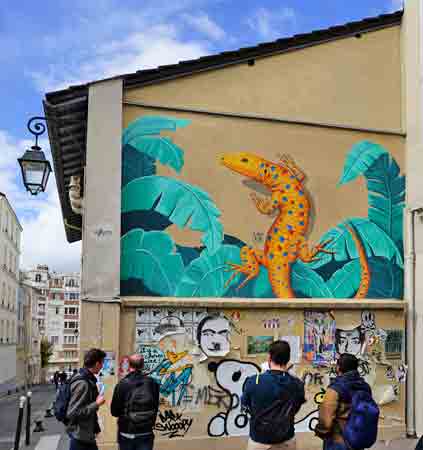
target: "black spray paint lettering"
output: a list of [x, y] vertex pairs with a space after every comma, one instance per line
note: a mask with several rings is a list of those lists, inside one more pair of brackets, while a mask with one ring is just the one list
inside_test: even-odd
[[196, 387], [192, 385], [188, 385], [187, 390], [184, 395], [181, 401], [181, 405], [186, 406], [193, 405], [191, 406], [208, 405], [215, 406], [218, 408], [222, 408], [229, 409], [231, 402], [230, 395], [226, 392], [218, 388], [212, 386], [208, 386]]
[[171, 410], [167, 410], [159, 413], [159, 418], [160, 422], [156, 424], [154, 428], [161, 433], [162, 436], [166, 436], [170, 438], [179, 437], [184, 437], [190, 428], [193, 422], [193, 418], [182, 417], [182, 413], [175, 413]]
[[323, 386], [324, 384], [323, 376], [321, 373], [317, 372], [312, 372], [306, 371], [303, 375], [302, 379], [305, 385], [314, 384], [314, 385]]

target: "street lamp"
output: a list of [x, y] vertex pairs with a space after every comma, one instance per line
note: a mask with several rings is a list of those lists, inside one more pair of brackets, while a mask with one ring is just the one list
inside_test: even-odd
[[23, 182], [26, 188], [32, 195], [36, 195], [41, 192], [45, 192], [49, 176], [52, 171], [50, 163], [46, 158], [41, 148], [38, 144], [38, 137], [44, 133], [47, 127], [40, 121], [46, 121], [46, 117], [33, 117], [28, 122], [27, 127], [31, 134], [35, 135], [35, 145], [28, 149], [22, 157], [18, 159], [22, 172]]

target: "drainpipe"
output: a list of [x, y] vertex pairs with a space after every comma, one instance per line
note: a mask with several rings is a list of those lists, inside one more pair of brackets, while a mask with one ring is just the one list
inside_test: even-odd
[[405, 298], [408, 304], [407, 325], [407, 341], [406, 358], [408, 367], [407, 388], [407, 414], [406, 418], [407, 430], [407, 437], [412, 438], [416, 438], [416, 405], [415, 401], [416, 395], [416, 388], [415, 384], [416, 380], [415, 360], [416, 348], [415, 342], [416, 316], [415, 279], [415, 266], [416, 262], [415, 247], [415, 216], [417, 212], [420, 216], [423, 212], [423, 207], [418, 208], [408, 208], [406, 212], [407, 246], [407, 250], [405, 260], [405, 272], [406, 276], [405, 291]]

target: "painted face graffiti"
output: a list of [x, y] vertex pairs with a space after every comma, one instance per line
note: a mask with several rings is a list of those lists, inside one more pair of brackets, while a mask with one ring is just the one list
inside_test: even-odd
[[363, 348], [365, 336], [362, 334], [361, 327], [358, 327], [351, 330], [336, 329], [335, 339], [336, 349], [338, 354], [348, 353], [357, 356], [363, 352]]
[[216, 316], [218, 317], [211, 316], [207, 316], [199, 323], [197, 331], [197, 337], [198, 343], [204, 355], [208, 357], [221, 357], [227, 355], [230, 350], [230, 345], [231, 325], [229, 321], [226, 317]]

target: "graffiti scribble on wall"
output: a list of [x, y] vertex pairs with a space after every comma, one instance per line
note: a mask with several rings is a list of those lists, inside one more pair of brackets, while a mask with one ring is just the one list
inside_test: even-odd
[[215, 375], [215, 379], [218, 386], [229, 394], [231, 399], [230, 405], [225, 411], [221, 411], [211, 419], [208, 425], [208, 434], [213, 437], [249, 435], [249, 420], [247, 414], [241, 411], [241, 398], [243, 385], [248, 377], [259, 373], [260, 369], [256, 364], [242, 361], [226, 359], [221, 361], [217, 364], [210, 363], [209, 368]]
[[[239, 238], [224, 233], [224, 217], [210, 195], [201, 188], [174, 177], [156, 175], [156, 164], [160, 163], [179, 173], [183, 170], [185, 154], [171, 139], [160, 134], [164, 130], [176, 131], [189, 125], [190, 121], [158, 116], [143, 116], [132, 122], [123, 132], [121, 273], [121, 292], [126, 295], [193, 297], [229, 297], [390, 298], [403, 298], [403, 241], [402, 220], [405, 197], [405, 181], [396, 162], [384, 148], [374, 142], [362, 141], [353, 146], [346, 158], [340, 185], [351, 182], [362, 175], [366, 180], [368, 189], [368, 218], [350, 217], [323, 235], [317, 245], [311, 246], [306, 238], [310, 230], [310, 198], [305, 188], [305, 175], [288, 155], [270, 162], [259, 155], [247, 153], [225, 153], [220, 160], [223, 168], [244, 176], [260, 184], [269, 196], [261, 198], [252, 192], [251, 197], [258, 214], [269, 216], [269, 224], [266, 230], [257, 230], [251, 240], [263, 247], [255, 250]], [[172, 224], [201, 233], [201, 247], [188, 247], [175, 242], [168, 229]], [[258, 236], [263, 236], [263, 246]]]
[[159, 412], [158, 416], [157, 421], [154, 428], [162, 436], [170, 438], [179, 437], [184, 437], [189, 430], [193, 422], [193, 418], [189, 417], [184, 417], [181, 413], [175, 412], [171, 410], [166, 410], [163, 412]]

